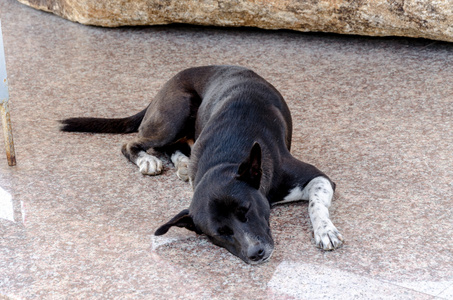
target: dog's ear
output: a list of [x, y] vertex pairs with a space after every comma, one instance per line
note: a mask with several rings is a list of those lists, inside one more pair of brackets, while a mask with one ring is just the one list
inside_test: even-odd
[[154, 234], [155, 235], [157, 236], [165, 234], [171, 227], [175, 226], [185, 228], [189, 230], [194, 231], [199, 234], [201, 234], [201, 233], [197, 228], [194, 223], [192, 218], [189, 214], [189, 210], [185, 209], [178, 214], [174, 217], [168, 222], [157, 229]]
[[256, 189], [259, 189], [262, 175], [261, 160], [262, 154], [260, 145], [256, 141], [251, 149], [249, 157], [239, 166], [237, 178], [238, 179], [247, 183]]

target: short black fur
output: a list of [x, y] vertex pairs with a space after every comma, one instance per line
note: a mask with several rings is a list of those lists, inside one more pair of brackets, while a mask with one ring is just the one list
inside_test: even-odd
[[[155, 231], [156, 236], [164, 234], [173, 226], [183, 227], [195, 232], [206, 234], [212, 242], [225, 248], [248, 263], [258, 263], [268, 260], [273, 250], [273, 241], [269, 225], [270, 205], [279, 202], [294, 186], [303, 187], [315, 177], [326, 175], [313, 166], [298, 160], [290, 154], [292, 124], [290, 112], [282, 96], [272, 85], [252, 71], [245, 68], [232, 66], [208, 66], [184, 70], [168, 81], [147, 108], [134, 116], [121, 119], [75, 118], [63, 120], [63, 131], [75, 131], [113, 133], [127, 133], [139, 130], [139, 137], [122, 147], [125, 156], [133, 162], [149, 148], [171, 152], [181, 149], [190, 156], [189, 175], [193, 185], [194, 193], [190, 207], [177, 214]], [[190, 141], [196, 142], [189, 149]]]

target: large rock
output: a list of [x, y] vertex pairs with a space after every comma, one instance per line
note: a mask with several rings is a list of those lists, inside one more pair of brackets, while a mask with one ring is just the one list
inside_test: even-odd
[[398, 36], [419, 37], [453, 42], [453, 0], [434, 1], [424, 0], [17, 0], [29, 6], [54, 13], [70, 20], [84, 24], [111, 27], [130, 25], [149, 25], [175, 23], [185, 23], [203, 25], [230, 26], [249, 26], [270, 29], [289, 29], [303, 31], [316, 31], [377, 36]]

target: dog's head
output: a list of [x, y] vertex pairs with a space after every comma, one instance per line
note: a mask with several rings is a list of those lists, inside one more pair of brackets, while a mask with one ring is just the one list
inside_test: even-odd
[[259, 189], [262, 175], [261, 162], [261, 149], [259, 144], [255, 143], [248, 158], [238, 166], [222, 166], [212, 169], [204, 175], [202, 180], [197, 184], [190, 208], [182, 211], [157, 230], [155, 235], [165, 234], [172, 226], [183, 227], [201, 234], [206, 234], [214, 244], [225, 248], [233, 254], [239, 257], [247, 263], [254, 264], [260, 263], [269, 259], [273, 251], [273, 242], [269, 225], [270, 206], [266, 198]]

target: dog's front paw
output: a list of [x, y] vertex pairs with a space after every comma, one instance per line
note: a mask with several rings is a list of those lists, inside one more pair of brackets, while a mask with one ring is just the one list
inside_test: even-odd
[[316, 246], [326, 251], [333, 250], [342, 246], [344, 240], [342, 236], [333, 224], [330, 221], [329, 223], [321, 225], [314, 231], [314, 235]]
[[145, 175], [157, 175], [161, 173], [162, 171], [162, 161], [156, 157], [147, 154], [142, 156], [141, 156], [137, 159], [136, 163], [139, 168], [140, 172]]

